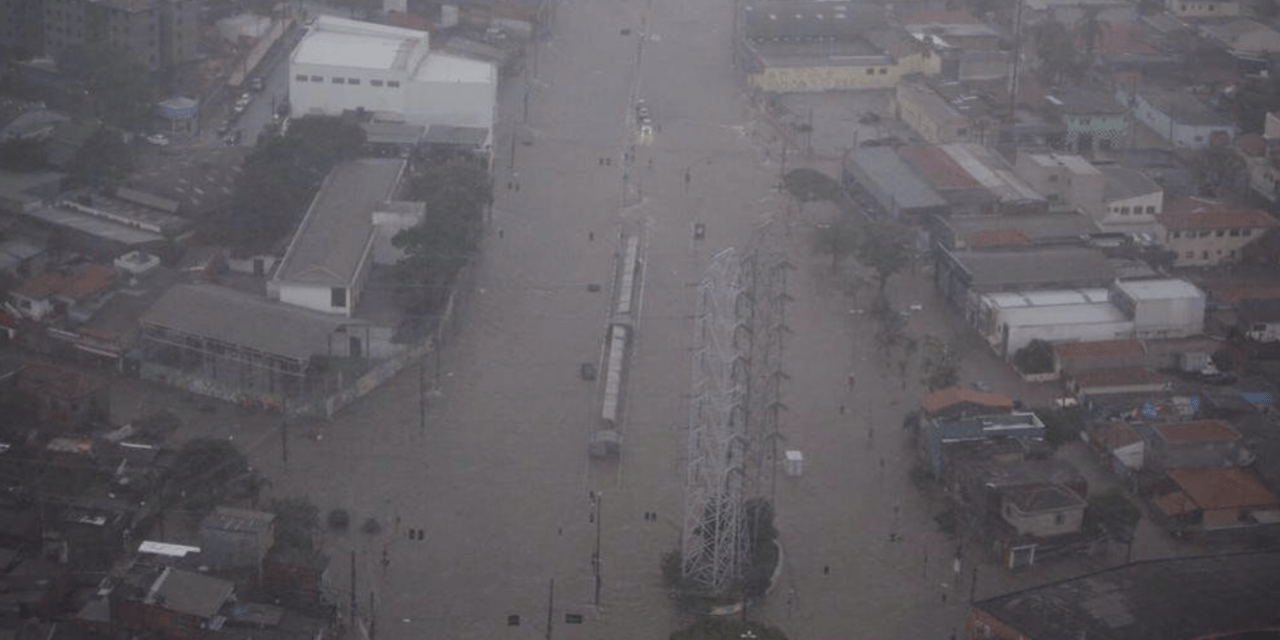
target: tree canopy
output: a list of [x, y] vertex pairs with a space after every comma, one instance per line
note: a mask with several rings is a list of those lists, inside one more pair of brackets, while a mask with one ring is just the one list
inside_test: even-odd
[[301, 551], [314, 551], [314, 539], [320, 525], [318, 507], [306, 498], [272, 499], [268, 510], [276, 515], [274, 526], [274, 542], [279, 545]]
[[842, 215], [832, 223], [815, 226], [811, 239], [811, 244], [813, 252], [831, 256], [831, 268], [833, 272], [838, 270], [840, 262], [846, 257], [855, 253], [860, 246], [861, 236], [859, 225], [848, 215]]
[[44, 145], [40, 140], [18, 138], [4, 141], [0, 145], [0, 169], [19, 172], [31, 172], [41, 170], [45, 165], [45, 152]]
[[1246, 77], [1237, 86], [1227, 101], [1233, 120], [1240, 128], [1242, 133], [1260, 133], [1264, 127], [1266, 114], [1280, 104], [1280, 78], [1276, 77], [1264, 78]]
[[798, 168], [787, 172], [783, 177], [783, 185], [792, 196], [803, 202], [807, 202], [823, 200], [835, 202], [841, 198], [841, 186], [836, 180], [817, 170], [808, 168]]
[[238, 253], [245, 255], [266, 251], [292, 229], [298, 217], [302, 215], [325, 178], [338, 163], [357, 157], [365, 141], [363, 129], [356, 123], [345, 118], [322, 116], [306, 116], [293, 121], [286, 136], [264, 136], [246, 159], [237, 179], [231, 205], [225, 213], [212, 219], [205, 233], [216, 241], [227, 244]]
[[877, 276], [879, 302], [882, 307], [887, 305], [886, 289], [890, 279], [911, 264], [912, 254], [913, 230], [907, 226], [893, 220], [876, 220], [865, 224], [857, 252], [858, 260], [874, 270]]
[[170, 494], [177, 493], [189, 508], [204, 508], [213, 506], [228, 490], [232, 482], [249, 472], [248, 461], [244, 454], [225, 439], [201, 438], [187, 442], [179, 451], [174, 461], [170, 478]]
[[158, 90], [149, 73], [144, 67], [133, 60], [128, 50], [121, 46], [108, 44], [96, 44], [86, 48], [69, 47], [60, 54], [59, 67], [79, 76], [85, 83], [95, 115], [110, 125], [132, 131], [144, 130], [157, 100]]
[[117, 130], [107, 127], [101, 127], [85, 141], [67, 166], [69, 176], [72, 182], [80, 185], [100, 187], [111, 187], [134, 171], [136, 167], [134, 150], [125, 142], [121, 133]]
[[1034, 42], [1034, 49], [1042, 76], [1050, 85], [1056, 85], [1067, 79], [1075, 79], [1081, 77], [1085, 64], [1077, 50], [1074, 36], [1063, 23], [1053, 20], [1048, 20], [1030, 29]]
[[670, 640], [740, 640], [744, 638], [753, 638], [759, 640], [786, 640], [786, 635], [778, 628], [754, 622], [744, 622], [735, 617], [706, 617], [699, 620], [690, 626], [673, 633], [669, 636]]
[[1221, 147], [1209, 147], [1198, 151], [1191, 157], [1190, 166], [1196, 179], [1197, 195], [1212, 198], [1225, 198], [1240, 195], [1247, 189], [1247, 169], [1243, 160], [1229, 148]]
[[426, 216], [421, 223], [398, 233], [392, 240], [393, 245], [404, 250], [406, 255], [397, 265], [397, 274], [403, 285], [402, 300], [412, 311], [425, 311], [439, 303], [459, 270], [477, 250], [483, 227], [484, 214], [492, 199], [492, 190], [488, 173], [482, 165], [468, 162], [433, 164], [411, 178], [406, 190], [408, 199], [426, 202]]

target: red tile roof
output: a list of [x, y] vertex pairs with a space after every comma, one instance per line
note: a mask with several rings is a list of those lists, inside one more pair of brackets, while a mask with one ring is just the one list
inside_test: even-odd
[[42, 299], [57, 295], [76, 301], [89, 297], [110, 288], [117, 278], [117, 272], [113, 267], [99, 264], [91, 264], [73, 275], [65, 276], [55, 272], [48, 272], [30, 279], [14, 290], [15, 294], [35, 300]]
[[1157, 53], [1155, 49], [1147, 44], [1144, 40], [1141, 26], [1136, 24], [1116, 23], [1104, 23], [1105, 27], [1095, 47], [1096, 53], [1111, 54], [1150, 55]]
[[983, 392], [968, 388], [957, 386], [935, 391], [924, 398], [921, 403], [922, 408], [928, 413], [936, 413], [950, 407], [965, 403], [969, 403], [986, 406], [996, 411], [1007, 413], [1013, 410], [1012, 400], [1006, 395], [995, 392]]
[[1197, 510], [1197, 506], [1188, 496], [1181, 492], [1175, 492], [1159, 496], [1155, 502], [1162, 512], [1170, 516], [1175, 516], [1193, 512]]
[[1231, 208], [1223, 202], [1192, 196], [1181, 196], [1166, 199], [1163, 208], [1163, 212], [1177, 214], [1214, 212], [1225, 211]]
[[1077, 386], [1082, 388], [1087, 387], [1110, 386], [1140, 384], [1161, 384], [1170, 382], [1168, 377], [1156, 371], [1146, 367], [1120, 367], [1089, 370], [1075, 374], [1073, 378]]
[[1226, 422], [1221, 420], [1201, 420], [1182, 423], [1158, 425], [1153, 428], [1167, 441], [1177, 443], [1227, 441], [1232, 441], [1240, 439], [1240, 435]]
[[68, 399], [77, 399], [91, 394], [105, 387], [106, 383], [99, 377], [48, 364], [28, 364], [19, 377], [19, 387], [47, 396]]
[[939, 190], [976, 189], [982, 187], [974, 178], [949, 156], [935, 145], [916, 145], [899, 148], [899, 155], [910, 163], [932, 187]]
[[907, 25], [924, 25], [928, 24], [951, 25], [976, 25], [981, 23], [973, 14], [964, 10], [922, 10], [912, 13], [903, 23]]
[[1257, 284], [1223, 283], [1207, 286], [1210, 291], [1212, 298], [1216, 301], [1223, 304], [1232, 305], [1248, 300], [1263, 300], [1280, 298], [1280, 284], [1273, 285]]
[[1223, 468], [1176, 468], [1168, 471], [1168, 475], [1199, 508], [1204, 510], [1249, 507], [1280, 508], [1280, 499], [1265, 486], [1256, 475], [1237, 467]]
[[1032, 244], [1031, 240], [1019, 229], [996, 229], [976, 232], [967, 238], [968, 245], [974, 248], [983, 248], [1013, 246], [1026, 246]]
[[1131, 339], [1125, 340], [1116, 340], [1068, 343], [1055, 345], [1054, 350], [1059, 358], [1089, 358], [1112, 357], [1128, 357], [1141, 356], [1146, 352], [1140, 341]]
[[1265, 155], [1266, 149], [1266, 142], [1263, 136], [1258, 133], [1250, 133], [1239, 136], [1236, 140], [1232, 142], [1232, 145], [1245, 155], [1253, 157], [1261, 157]]
[[433, 26], [430, 20], [417, 15], [394, 11], [386, 13], [382, 20], [383, 24], [398, 27], [422, 31], [431, 31]]
[[1092, 431], [1089, 440], [1102, 449], [1110, 451], [1141, 441], [1141, 438], [1131, 426], [1122, 422], [1113, 422]]
[[1268, 228], [1280, 226], [1280, 222], [1264, 211], [1256, 209], [1240, 209], [1238, 210], [1224, 210], [1199, 213], [1167, 213], [1157, 216], [1158, 221], [1166, 228], [1172, 230], [1201, 230], [1255, 228]]

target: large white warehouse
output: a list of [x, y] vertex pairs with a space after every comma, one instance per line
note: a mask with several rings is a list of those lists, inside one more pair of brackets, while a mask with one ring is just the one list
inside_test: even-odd
[[298, 117], [310, 114], [338, 115], [344, 112], [362, 109], [373, 113], [378, 120], [403, 122], [421, 126], [442, 125], [483, 128], [491, 137], [494, 122], [498, 75], [496, 67], [491, 63], [430, 51], [427, 32], [325, 16], [321, 16], [291, 53], [290, 61], [290, 100], [292, 115]]

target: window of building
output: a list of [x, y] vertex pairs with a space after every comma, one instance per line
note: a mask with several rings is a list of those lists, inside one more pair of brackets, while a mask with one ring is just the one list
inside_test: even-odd
[[295, 80], [300, 82], [304, 82], [308, 81], [308, 76], [305, 74], [298, 74], [295, 76]]
[[1176, 239], [1181, 237], [1181, 233], [1182, 232], [1174, 230], [1176, 231], [1171, 232], [1171, 237]]
[[337, 308], [346, 308], [346, 289], [343, 287], [333, 287], [331, 290], [331, 306]]
[[1198, 143], [1203, 142], [1203, 136], [1197, 136], [1199, 135], [1195, 136], [1194, 137], [1194, 141]]
[[310, 81], [313, 82], [323, 82], [323, 77], [318, 75], [313, 75], [311, 76], [310, 77]]
[[1225, 230], [1219, 229], [1215, 231], [1215, 237], [1224, 237], [1225, 235]]
[[866, 71], [866, 75], [874, 75], [876, 70], [872, 68], [868, 68]]
[[383, 81], [381, 80], [380, 80], [375, 79], [371, 80], [370, 84], [375, 87], [379, 87], [383, 86]]
[[1199, 238], [1209, 237], [1211, 231], [1207, 230], [1201, 230], [1203, 231], [1199, 231], [1198, 236]]
[[354, 85], [359, 85], [361, 81], [357, 78], [348, 78], [347, 80], [347, 84]]
[[1189, 259], [1193, 259], [1195, 254], [1194, 251], [1188, 251], [1184, 253], [1184, 258]]
[[1209, 258], [1209, 251], [1205, 250], [1201, 252], [1201, 259], [1204, 260], [1208, 260]]
[[1065, 518], [1064, 514], [1058, 513], [1060, 514], [1055, 514], [1055, 524], [1061, 525], [1065, 523]]
[[1130, 207], [1128, 206], [1122, 206], [1120, 212], [1121, 215], [1128, 215], [1130, 212]]
[[1241, 230], [1241, 235], [1247, 237], [1251, 236], [1254, 230], [1246, 228]]
[[387, 84], [386, 82], [388, 88], [399, 88], [400, 86], [400, 82], [398, 81], [387, 81]]
[[1150, 205], [1146, 206], [1146, 213], [1149, 214], [1155, 214], [1156, 212], [1156, 207], [1153, 205]]
[[880, 75], [887, 75], [888, 69], [886, 68], [882, 68], [878, 71]]
[[1059, 182], [1058, 181], [1059, 175], [1050, 175], [1048, 178], [1048, 182], [1053, 183]]
[[332, 77], [331, 82], [334, 84], [345, 84], [345, 79], [341, 77]]
[[1237, 237], [1241, 234], [1239, 229], [1231, 229], [1229, 232], [1229, 236], [1233, 237]]

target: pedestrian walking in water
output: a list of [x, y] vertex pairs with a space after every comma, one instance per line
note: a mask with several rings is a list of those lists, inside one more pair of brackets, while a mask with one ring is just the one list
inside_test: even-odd
[[594, 232], [589, 232], [589, 241], [593, 241], [594, 239]]
[[829, 575], [830, 571], [830, 569], [829, 565], [824, 565], [823, 570], [823, 574], [825, 575]]

